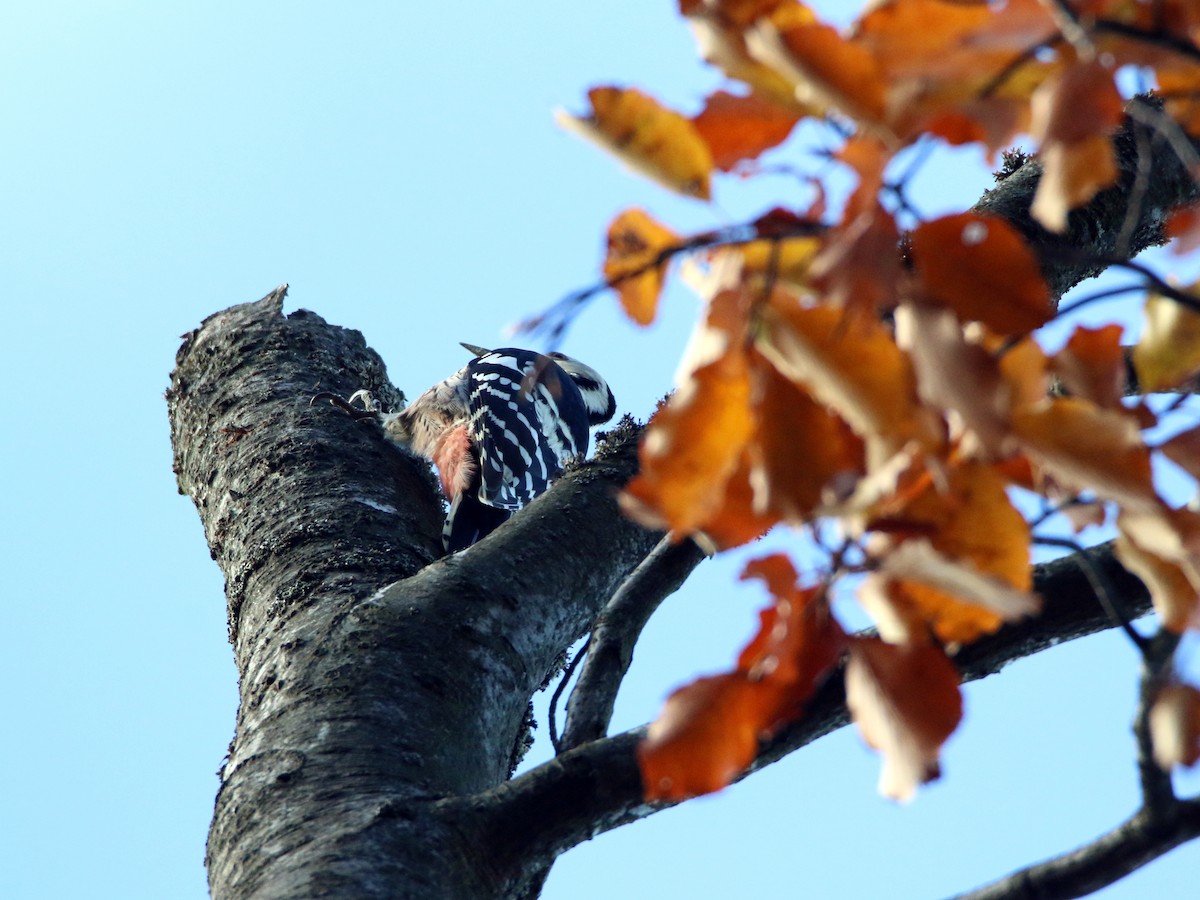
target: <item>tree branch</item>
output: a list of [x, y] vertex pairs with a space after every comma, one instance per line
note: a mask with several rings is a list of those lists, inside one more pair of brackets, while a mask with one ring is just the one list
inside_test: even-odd
[[1111, 884], [1189, 840], [1200, 836], [1200, 800], [1176, 803], [1171, 814], [1166, 820], [1153, 815], [1146, 809], [1141, 810], [1112, 831], [1076, 851], [1025, 869], [982, 888], [955, 896], [954, 900], [1055, 900], [1084, 896]]
[[1178, 801], [1169, 776], [1154, 760], [1148, 717], [1180, 639], [1178, 635], [1161, 628], [1155, 637], [1142, 643], [1143, 661], [1139, 702], [1134, 724], [1138, 753], [1138, 769], [1143, 805], [1134, 815], [1110, 832], [1073, 851], [1017, 871], [989, 885], [958, 896], [957, 900], [1015, 900], [1021, 898], [1052, 900], [1082, 896], [1112, 884], [1179, 845], [1200, 836], [1200, 801]]
[[584, 664], [568, 703], [568, 720], [560, 743], [559, 752], [606, 735], [620, 685], [632, 661], [635, 646], [647, 622], [665, 598], [677, 590], [706, 555], [691, 539], [674, 543], [664, 537], [621, 586], [597, 619], [593, 629]]
[[[644, 727], [579, 746], [499, 787], [463, 802], [491, 824], [484, 830], [514, 866], [531, 858], [553, 858], [575, 844], [673, 805], [645, 803], [635, 750], [645, 731]], [[1035, 587], [1046, 599], [1042, 615], [1003, 627], [997, 633], [963, 648], [954, 658], [965, 682], [999, 672], [1005, 665], [1058, 644], [1117, 626], [1091, 592], [1087, 570], [1070, 556], [1037, 567]], [[849, 723], [841, 669], [831, 676], [810, 703], [803, 717], [764, 743], [743, 778]], [[1101, 567], [1119, 594], [1118, 605], [1122, 616], [1135, 619], [1150, 610], [1149, 596], [1141, 582], [1118, 564], [1109, 545], [1091, 548], [1094, 565]]]
[[1017, 228], [1041, 261], [1043, 274], [1054, 296], [1060, 297], [1072, 286], [1103, 271], [1115, 259], [1128, 260], [1147, 248], [1164, 242], [1163, 225], [1171, 210], [1200, 200], [1200, 190], [1190, 169], [1199, 145], [1179, 134], [1174, 122], [1162, 128], [1165, 119], [1158, 99], [1142, 95], [1130, 101], [1123, 124], [1112, 139], [1119, 173], [1116, 184], [1098, 193], [1086, 206], [1070, 212], [1066, 231], [1060, 235], [1046, 230], [1030, 216], [1029, 210], [1042, 172], [1042, 163], [1034, 156], [1006, 175], [973, 206], [975, 210], [1002, 217]]

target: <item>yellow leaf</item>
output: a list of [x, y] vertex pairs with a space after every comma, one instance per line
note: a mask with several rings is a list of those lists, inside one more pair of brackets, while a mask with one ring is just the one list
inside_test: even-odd
[[711, 151], [690, 119], [662, 106], [655, 99], [636, 89], [604, 86], [591, 89], [588, 94], [593, 109], [589, 115], [577, 116], [561, 111], [556, 116], [558, 123], [566, 129], [595, 142], [616, 155], [631, 168], [682, 194], [706, 200], [710, 199], [710, 174], [714, 167]]
[[607, 239], [607, 253], [603, 269], [604, 277], [614, 285], [626, 314], [639, 325], [649, 325], [654, 319], [666, 269], [666, 261], [655, 263], [664, 250], [678, 243], [678, 235], [656, 221], [641, 209], [630, 209], [620, 214], [609, 227]]
[[[1144, 311], [1145, 325], [1141, 336], [1133, 351], [1133, 360], [1141, 390], [1145, 392], [1161, 391], [1177, 387], [1200, 371], [1200, 313], [1186, 307], [1177, 300], [1152, 293], [1147, 299]], [[1194, 284], [1188, 291], [1190, 295], [1200, 297]]]

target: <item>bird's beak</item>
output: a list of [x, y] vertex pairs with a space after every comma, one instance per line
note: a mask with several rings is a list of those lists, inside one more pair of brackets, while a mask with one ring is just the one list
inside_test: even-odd
[[476, 357], [480, 357], [488, 354], [492, 352], [490, 349], [464, 342], [460, 342], [462, 346]]

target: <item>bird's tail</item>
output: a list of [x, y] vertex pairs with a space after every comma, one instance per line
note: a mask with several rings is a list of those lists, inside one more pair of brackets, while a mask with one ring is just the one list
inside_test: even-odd
[[443, 528], [443, 542], [446, 552], [451, 553], [465, 549], [483, 538], [511, 516], [511, 510], [488, 505], [481, 502], [473, 491], [465, 491], [457, 495], [452, 503]]

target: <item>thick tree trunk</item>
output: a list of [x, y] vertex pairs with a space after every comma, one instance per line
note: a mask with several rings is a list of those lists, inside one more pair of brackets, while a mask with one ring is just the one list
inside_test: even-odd
[[[623, 573], [635, 566], [657, 538], [611, 514], [614, 488], [635, 466], [631, 436], [616, 437], [600, 461], [581, 467], [486, 544], [438, 563], [441, 507], [426, 465], [392, 448], [373, 424], [358, 424], [328, 405], [308, 405], [318, 388], [348, 393], [361, 385], [387, 391], [383, 366], [358, 333], [330, 327], [310, 312], [281, 316], [282, 288], [262, 300], [216, 314], [188, 337], [179, 353], [169, 397], [180, 490], [194, 498], [214, 556], [226, 574], [230, 632], [241, 681], [237, 729], [222, 776], [207, 855], [212, 894], [217, 898], [326, 897], [494, 898], [503, 894], [512, 874], [480, 846], [472, 816], [447, 811], [441, 799], [476, 794], [506, 781], [526, 735], [528, 704], [565, 647], [584, 632]], [[589, 555], [564, 553], [563, 532]]]

